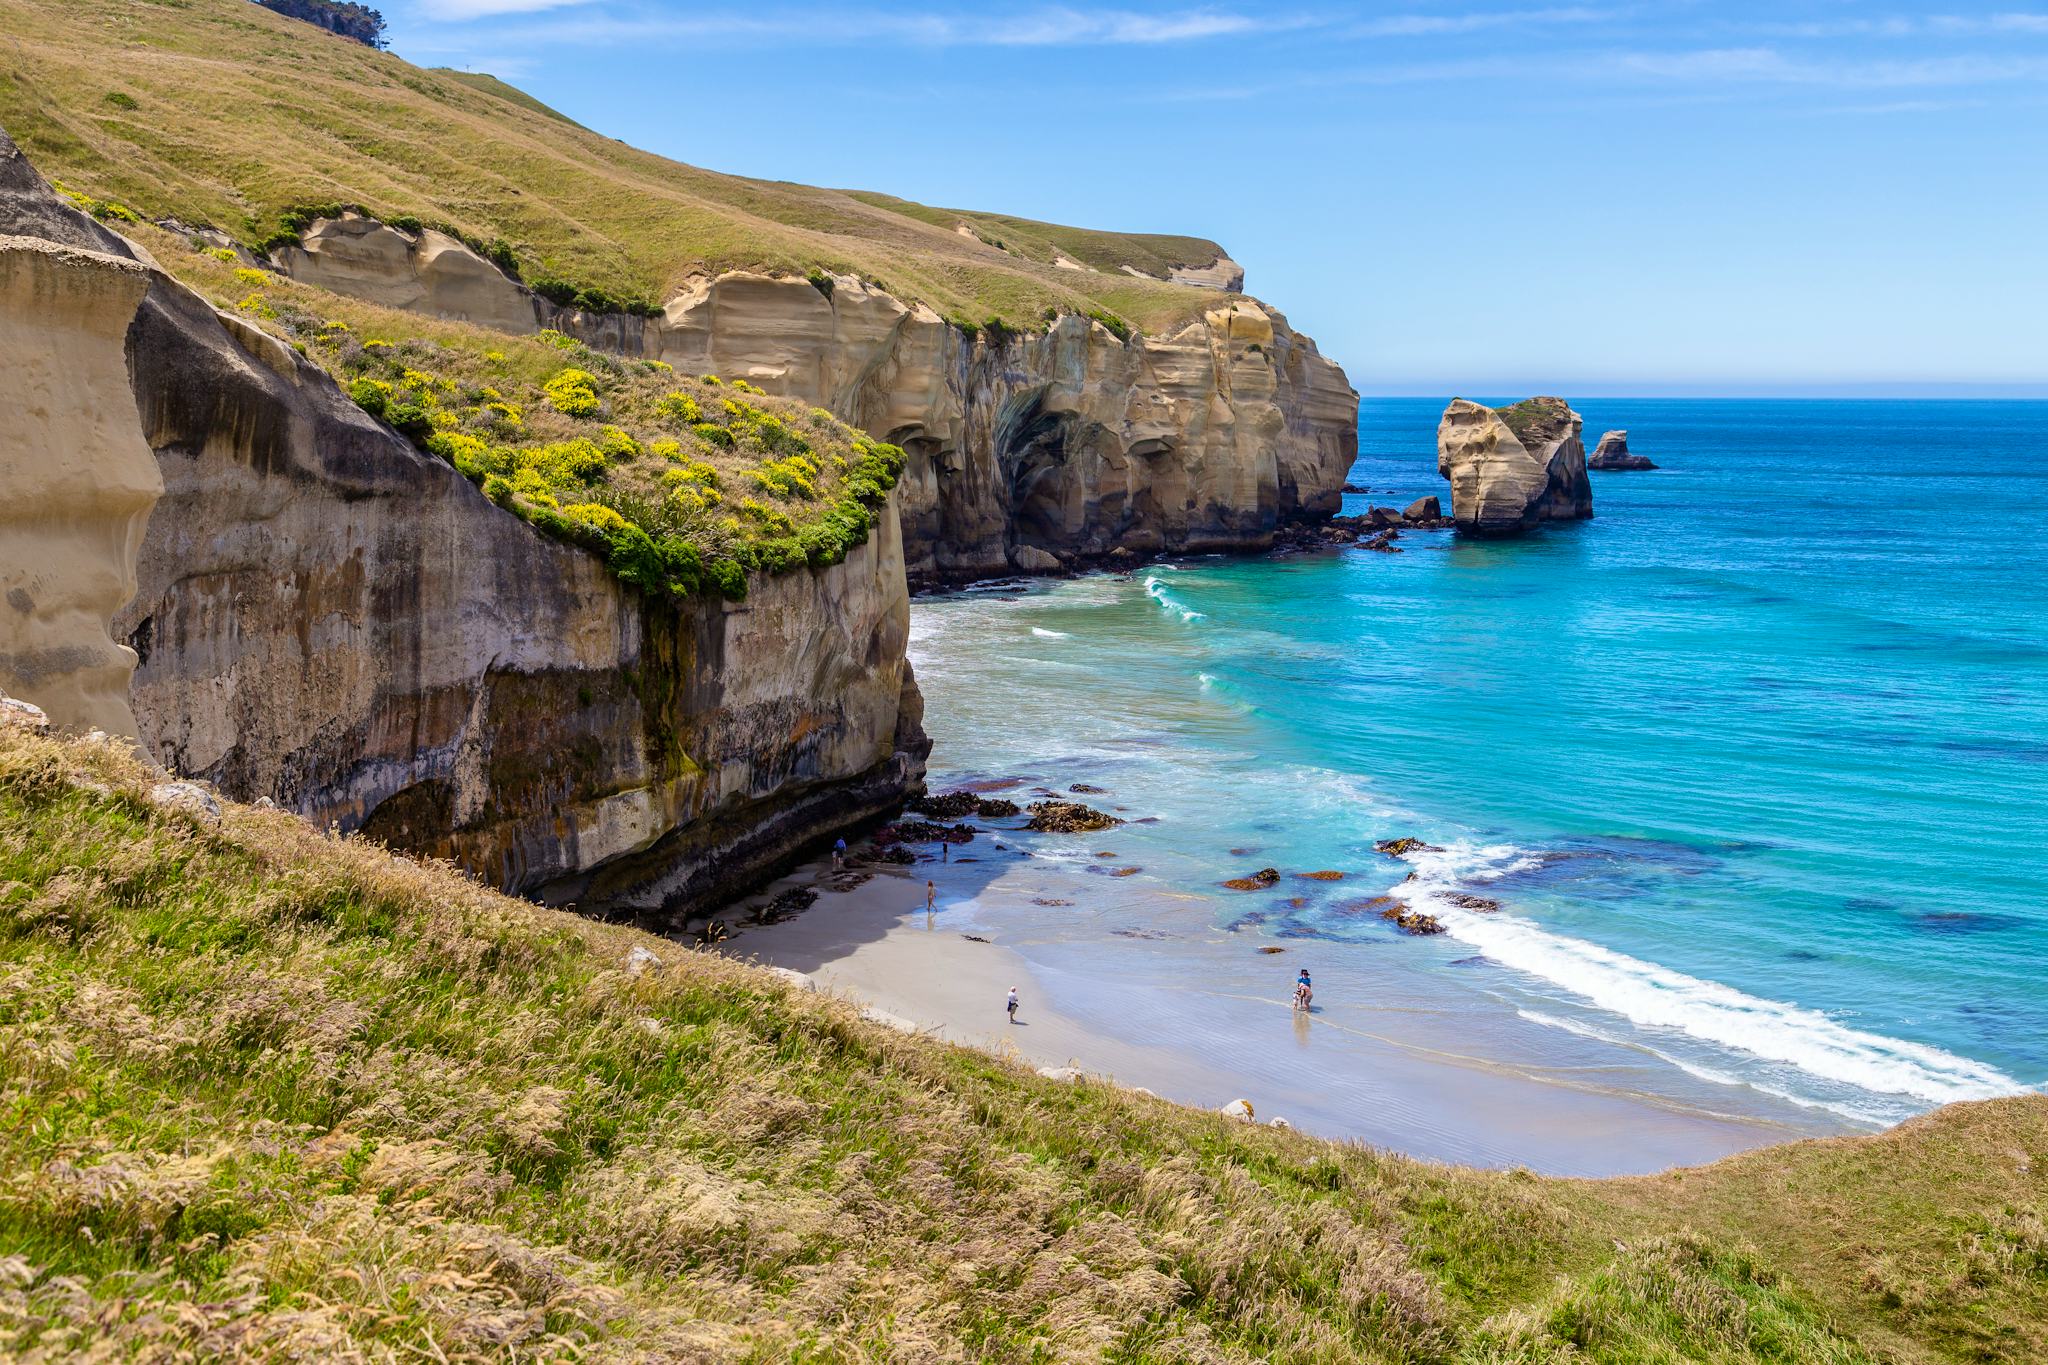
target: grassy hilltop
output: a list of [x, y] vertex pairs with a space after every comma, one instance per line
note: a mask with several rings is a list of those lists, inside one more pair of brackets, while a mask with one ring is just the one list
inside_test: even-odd
[[[1220, 248], [1200, 239], [1096, 232], [918, 205], [897, 199], [724, 175], [648, 154], [592, 132], [492, 77], [422, 68], [241, 0], [0, 0], [0, 122], [46, 174], [96, 198], [129, 205], [145, 215], [216, 225], [253, 246], [290, 227], [289, 209], [354, 202], [383, 217], [442, 222], [481, 242], [503, 242], [526, 279], [596, 290], [617, 301], [661, 302], [694, 270], [736, 268], [857, 274], [969, 324], [1034, 325], [1047, 309], [1101, 313], [1157, 331], [1215, 304], [1214, 292], [1130, 277], [1124, 265], [1158, 276], [1174, 265], [1208, 265]], [[1057, 269], [1051, 262], [1062, 252], [1099, 273]]]
[[1060, 1085], [993, 1056], [892, 1033], [766, 972], [492, 894], [448, 871], [313, 833], [291, 815], [226, 806], [222, 820], [152, 806], [143, 769], [111, 748], [0, 731], [0, 1349], [16, 1360], [116, 1357], [793, 1360], [830, 1361], [1732, 1362], [2035, 1361], [2048, 1357], [2048, 1098], [1959, 1106], [1877, 1137], [1800, 1143], [1660, 1177], [1590, 1183], [1448, 1168], [1228, 1120], [1097, 1083]]

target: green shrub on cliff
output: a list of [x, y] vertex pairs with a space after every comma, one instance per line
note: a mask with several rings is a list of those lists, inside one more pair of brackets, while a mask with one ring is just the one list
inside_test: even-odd
[[[621, 579], [648, 593], [744, 595], [747, 574], [834, 565], [867, 539], [902, 471], [902, 451], [873, 440], [817, 409], [767, 396], [756, 386], [679, 379], [666, 364], [619, 361], [556, 331], [515, 339], [381, 309], [196, 254], [190, 274], [226, 299], [255, 280], [266, 287], [238, 299], [235, 306], [277, 330], [335, 373], [354, 402], [477, 482], [491, 499], [545, 533], [598, 553]], [[743, 501], [729, 501], [727, 486], [747, 490]]]

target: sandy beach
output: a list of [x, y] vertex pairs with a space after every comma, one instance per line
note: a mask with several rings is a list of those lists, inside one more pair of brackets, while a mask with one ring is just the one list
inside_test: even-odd
[[[816, 904], [781, 923], [748, 926], [741, 906], [727, 953], [805, 974], [817, 985], [937, 1038], [1014, 1055], [1036, 1066], [1069, 1066], [1205, 1109], [1246, 1098], [1261, 1120], [1278, 1115], [1302, 1130], [1447, 1161], [1582, 1175], [1655, 1171], [1819, 1131], [1797, 1110], [1762, 1116], [1718, 1112], [1710, 1101], [1641, 1093], [1626, 1060], [1544, 1030], [1535, 1050], [1514, 1032], [1397, 988], [1403, 974], [1387, 953], [1334, 944], [1302, 945], [1263, 955], [1257, 940], [1212, 929], [1196, 911], [1202, 898], [1116, 881], [1035, 857], [997, 830], [955, 851], [955, 861], [878, 868], [853, 890], [834, 890], [830, 864], [808, 865], [748, 902], [755, 905], [792, 886], [818, 889]], [[1289, 1007], [1294, 970], [1312, 960], [1317, 979], [1317, 1008], [1305, 1017]], [[1004, 999], [1014, 985], [1023, 1003], [1014, 1025], [1004, 1018]], [[936, 912], [924, 912], [926, 879], [936, 886]]]

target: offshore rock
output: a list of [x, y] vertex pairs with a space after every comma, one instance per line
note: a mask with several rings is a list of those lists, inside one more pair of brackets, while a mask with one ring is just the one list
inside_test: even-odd
[[1628, 447], [1627, 430], [1612, 430], [1603, 434], [1587, 463], [1589, 469], [1607, 471], [1632, 471], [1651, 470], [1658, 467], [1647, 457], [1631, 453]]
[[1459, 533], [1480, 536], [1503, 536], [1520, 534], [1544, 522], [1591, 518], [1593, 511], [1581, 434], [1582, 420], [1561, 398], [1538, 397], [1498, 410], [1455, 398], [1443, 415], [1438, 431], [1439, 473], [1451, 483], [1453, 518]]
[[[730, 897], [802, 851], [896, 808], [922, 788], [922, 700], [904, 653], [909, 621], [898, 519], [889, 515], [842, 565], [750, 581], [746, 602], [648, 600], [610, 575], [595, 555], [545, 538], [490, 502], [461, 475], [369, 418], [317, 367], [247, 321], [220, 313], [156, 268], [138, 248], [63, 204], [0, 133], [0, 231], [123, 260], [80, 268], [147, 289], [130, 322], [108, 318], [81, 355], [67, 323], [8, 334], [0, 384], [63, 360], [94, 376], [94, 411], [110, 426], [103, 451], [148, 455], [115, 508], [81, 496], [45, 522], [98, 554], [78, 583], [71, 655], [97, 671], [117, 667], [104, 622], [135, 651], [132, 734], [165, 766], [244, 802], [266, 797], [324, 827], [364, 833], [411, 852], [452, 859], [493, 884], [551, 901], [617, 906], [662, 925]], [[143, 468], [161, 479], [162, 497], [149, 513]], [[25, 614], [8, 592], [0, 617]]]
[[[349, 215], [313, 223], [276, 264], [294, 278], [394, 306], [523, 332], [551, 326], [604, 350], [751, 382], [774, 394], [803, 399], [904, 448], [909, 458], [901, 498], [908, 571], [917, 580], [985, 577], [1009, 571], [1056, 572], [1060, 559], [1105, 560], [1120, 550], [1140, 554], [1266, 549], [1287, 519], [1333, 515], [1357, 446], [1357, 397], [1342, 372], [1277, 312], [1249, 298], [1228, 297], [1169, 334], [1122, 337], [1083, 315], [1062, 315], [1039, 332], [967, 334], [925, 305], [905, 302], [854, 276], [832, 276], [829, 292], [803, 278], [730, 271], [692, 280], [654, 317], [590, 313], [541, 300], [455, 240]], [[1226, 258], [1182, 281], [1227, 288], [1242, 275]]]

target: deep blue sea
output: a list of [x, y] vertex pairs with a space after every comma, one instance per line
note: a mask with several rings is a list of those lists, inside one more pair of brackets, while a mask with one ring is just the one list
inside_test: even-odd
[[[1789, 1105], [1850, 1127], [2048, 1082], [2048, 403], [1582, 399], [1588, 442], [1618, 427], [1660, 470], [1593, 475], [1597, 519], [1510, 542], [1466, 543], [1447, 533], [1404, 533], [1399, 556], [1350, 551], [1276, 559], [1189, 558], [1133, 574], [929, 599], [914, 608], [914, 654], [929, 697], [935, 782], [1010, 773], [1099, 784], [1156, 822], [1116, 831], [1116, 851], [1158, 889], [1202, 888], [1203, 927], [1291, 943], [1381, 943], [1420, 996], [1456, 997], [1564, 1050], [1596, 1041], [1644, 1059], [1639, 1087], [1707, 1089], [1730, 1111]], [[1433, 466], [1440, 399], [1367, 400], [1350, 510], [1446, 491]], [[1289, 886], [1299, 904], [1213, 892], [1217, 880], [1265, 867], [1346, 869], [1345, 882]], [[1445, 937], [1406, 939], [1357, 902], [1389, 888], [1444, 919]], [[1374, 855], [1372, 842], [1403, 834], [1443, 846], [1409, 866]], [[1461, 889], [1503, 901], [1500, 913], [1463, 911], [1442, 898]]]

